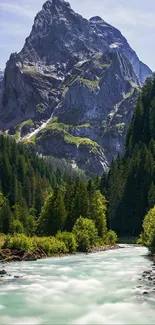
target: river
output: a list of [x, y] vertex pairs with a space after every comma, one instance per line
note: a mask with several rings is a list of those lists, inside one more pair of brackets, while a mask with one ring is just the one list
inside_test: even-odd
[[[13, 276], [23, 276], [18, 279], [10, 277], [0, 278], [0, 324], [14, 325], [29, 324], [41, 325], [48, 324], [120, 324], [154, 324], [155, 320], [155, 291], [146, 296], [142, 294], [144, 293], [146, 284], [144, 280], [139, 280], [142, 274], [142, 272], [151, 268], [151, 262], [147, 257], [147, 249], [140, 247], [131, 247], [127, 246], [126, 248], [100, 253], [96, 253], [88, 255], [82, 254], [60, 258], [54, 258], [29, 262], [12, 263], [5, 265], [5, 269]], [[136, 287], [143, 284], [143, 288]]]

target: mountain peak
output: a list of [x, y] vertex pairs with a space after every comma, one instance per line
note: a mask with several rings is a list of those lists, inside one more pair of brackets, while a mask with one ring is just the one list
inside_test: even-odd
[[63, 6], [69, 6], [70, 8], [70, 4], [67, 2], [63, 0], [48, 0], [48, 2], [47, 0], [43, 6], [43, 8], [44, 10], [49, 9], [54, 6], [62, 7]]
[[93, 23], [100, 22], [106, 22], [99, 16], [95, 16], [93, 17], [92, 17], [88, 20]]

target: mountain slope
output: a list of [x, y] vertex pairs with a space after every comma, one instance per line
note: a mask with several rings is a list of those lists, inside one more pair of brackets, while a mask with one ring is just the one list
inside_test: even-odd
[[0, 93], [1, 91], [2, 86], [4, 75], [4, 74], [3, 70], [0, 69]]
[[[24, 126], [24, 137], [28, 132], [27, 140], [35, 140], [41, 153], [59, 155], [74, 161], [81, 167], [92, 173], [101, 173], [103, 169], [107, 167], [113, 157], [123, 150], [124, 140], [124, 135], [131, 119], [140, 84], [151, 74], [151, 70], [140, 61], [125, 39], [118, 30], [104, 22], [101, 18], [97, 17], [92, 18], [88, 21], [73, 11], [68, 3], [62, 0], [52, 0], [45, 3], [42, 10], [36, 16], [30, 36], [26, 39], [24, 47], [20, 53], [11, 55], [6, 67], [0, 107], [0, 129], [6, 129], [14, 127], [15, 131], [21, 129], [20, 123], [32, 119], [32, 124]], [[57, 123], [62, 123], [69, 126], [65, 134], [61, 127], [57, 125], [57, 134], [50, 130], [48, 123], [51, 116], [50, 125], [53, 121], [52, 117], [57, 118]], [[84, 128], [83, 124], [90, 125]], [[19, 135], [22, 137], [23, 132]]]
[[100, 35], [100, 40], [101, 42], [105, 42], [110, 48], [111, 51], [115, 51], [119, 52], [128, 58], [133, 67], [134, 71], [139, 79], [140, 83], [144, 83], [147, 77], [151, 75], [152, 71], [149, 69], [147, 65], [140, 61], [137, 55], [130, 46], [125, 38], [118, 29], [117, 29], [105, 22], [102, 18], [98, 17], [92, 17], [90, 20], [92, 28], [95, 28], [95, 32], [99, 35]]

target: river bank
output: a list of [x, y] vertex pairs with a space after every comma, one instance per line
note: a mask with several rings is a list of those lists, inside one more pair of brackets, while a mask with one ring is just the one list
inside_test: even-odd
[[[152, 291], [152, 287], [155, 292], [155, 263], [154, 259], [150, 254], [149, 258], [151, 262], [153, 259], [153, 262], [150, 269], [148, 270], [143, 271], [142, 276], [139, 280], [140, 281], [144, 281], [147, 287], [146, 289], [147, 289], [144, 293], [144, 294], [148, 294]], [[141, 287], [140, 285], [139, 287]]]
[[[0, 252], [0, 263], [18, 262], [23, 261], [36, 261], [39, 259], [49, 258], [56, 257], [61, 257], [73, 255], [76, 255], [76, 253], [72, 254], [55, 254], [50, 256], [45, 253], [44, 250], [40, 249], [37, 249], [32, 252], [27, 252], [23, 249], [1, 249]], [[101, 246], [91, 247], [87, 249], [89, 250], [85, 253], [87, 254], [103, 252], [110, 250], [114, 250], [122, 248], [120, 245], [116, 244], [114, 245]]]

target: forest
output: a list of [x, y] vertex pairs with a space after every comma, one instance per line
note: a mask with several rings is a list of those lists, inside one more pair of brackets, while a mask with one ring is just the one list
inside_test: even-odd
[[[60, 170], [59, 168], [53, 168], [50, 160], [39, 157], [24, 145], [16, 143], [12, 138], [1, 135], [0, 140], [0, 233], [7, 235], [4, 245], [5, 248], [26, 248], [28, 250], [40, 245], [49, 255], [57, 252], [64, 253], [78, 250], [86, 251], [89, 246], [112, 244], [116, 242], [117, 236], [113, 231], [108, 231], [107, 224], [107, 203], [105, 198], [101, 193], [99, 189], [99, 180], [98, 176], [95, 180], [86, 180], [81, 173], [72, 172], [67, 174], [69, 169]], [[41, 239], [32, 239], [35, 236]]]

